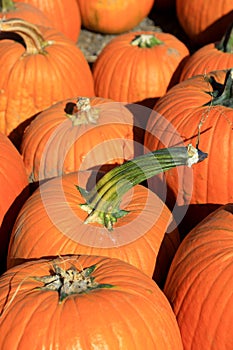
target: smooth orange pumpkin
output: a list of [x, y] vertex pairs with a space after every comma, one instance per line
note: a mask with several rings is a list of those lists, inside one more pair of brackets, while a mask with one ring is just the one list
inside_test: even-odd
[[91, 173], [86, 171], [67, 174], [47, 181], [39, 186], [25, 204], [18, 216], [12, 232], [8, 255], [8, 266], [10, 267], [25, 259], [62, 254], [79, 254], [100, 255], [120, 258], [139, 268], [152, 277], [159, 249], [166, 230], [170, 231], [175, 229], [172, 215], [164, 203], [151, 191], [139, 183], [159, 172], [164, 171], [176, 166], [186, 165], [190, 166], [206, 158], [206, 154], [189, 146], [161, 150], [137, 157], [118, 166], [106, 173], [97, 181], [96, 173], [90, 178]]
[[6, 258], [10, 233], [17, 215], [23, 204], [29, 195], [28, 182], [25, 167], [21, 156], [12, 143], [4, 134], [0, 133], [0, 196], [1, 200], [0, 211], [0, 274], [6, 269]]
[[136, 0], [117, 0], [113, 1], [103, 0], [104, 1], [92, 0], [87, 1], [85, 0], [77, 0], [80, 10], [82, 23], [84, 27], [90, 30], [101, 33], [113, 34], [117, 34], [128, 31], [132, 29], [137, 25], [146, 17], [147, 17], [153, 5], [154, 1], [152, 0], [143, 0], [139, 2]]
[[187, 235], [180, 245], [172, 262], [165, 285], [164, 291], [170, 302], [175, 313], [181, 332], [184, 349], [191, 349], [196, 350], [213, 348], [231, 350], [233, 346], [232, 329], [233, 316], [232, 301], [233, 279], [233, 203], [222, 206], [207, 217]]
[[205, 0], [192, 1], [182, 0], [176, 0], [176, 11], [177, 17], [182, 27], [190, 39], [192, 43], [198, 45], [196, 46], [201, 46], [221, 39], [222, 36], [225, 32], [227, 27], [232, 23], [233, 19], [233, 5], [232, 0], [212, 0], [211, 4]]
[[198, 75], [179, 83], [171, 89], [154, 105], [154, 110], [149, 118], [145, 135], [145, 151], [186, 144], [192, 142], [193, 144], [198, 143], [198, 128], [200, 132], [199, 144], [208, 154], [208, 160], [191, 169], [187, 168], [172, 169], [163, 176], [158, 175], [148, 180], [150, 188], [166, 200], [170, 210], [176, 204], [181, 205], [198, 204], [225, 204], [233, 201], [233, 193], [232, 182], [230, 181], [233, 170], [232, 154], [233, 146], [233, 106], [232, 102], [233, 70], [221, 70], [202, 75]]
[[31, 4], [27, 4], [26, 2], [18, 2], [11, 0], [1, 0], [0, 3], [0, 13], [1, 17], [4, 17], [4, 19], [15, 18], [20, 18], [28, 21], [32, 23], [44, 26], [52, 27], [52, 24], [48, 17], [46, 17], [45, 13], [40, 10], [36, 7]]
[[205, 45], [192, 54], [188, 59], [185, 64], [182, 70], [180, 77], [180, 81], [185, 80], [195, 75], [201, 74], [205, 74], [214, 70], [229, 69], [233, 67], [233, 25], [231, 25], [224, 35], [223, 38], [219, 41]]
[[92, 68], [95, 87], [95, 92], [97, 96], [114, 99], [115, 101], [130, 102], [139, 102], [148, 99], [153, 99], [158, 98], [165, 94], [166, 90], [179, 81], [180, 72], [185, 59], [189, 56], [188, 48], [177, 38], [171, 34], [161, 32], [140, 31], [136, 32], [132, 32], [120, 35], [110, 41], [99, 54]]
[[[2, 68], [2, 72], [0, 76], [0, 131], [11, 137], [12, 141], [18, 136], [17, 133], [10, 135], [17, 126], [26, 120], [42, 110], [59, 101], [70, 97], [79, 95], [90, 96], [94, 96], [94, 87], [92, 74], [89, 66], [81, 50], [70, 40], [66, 38], [59, 32], [53, 28], [39, 27], [21, 19], [10, 19], [0, 21], [0, 29], [2, 33], [0, 44], [0, 64]], [[12, 40], [17, 33], [24, 42], [25, 46], [16, 38]]]
[[70, 256], [32, 261], [15, 267], [7, 271], [0, 279], [0, 346], [2, 350], [32, 350], [40, 348], [53, 349], [80, 350], [87, 349], [91, 350], [104, 348], [108, 350], [143, 349], [164, 350], [182, 350], [182, 343], [179, 329], [173, 312], [166, 297], [156, 284], [150, 278], [134, 267], [118, 259], [113, 259], [94, 256]]
[[121, 163], [136, 156], [135, 151], [138, 148], [134, 140], [136, 140], [135, 129], [134, 116], [124, 104], [107, 99], [95, 97], [90, 98], [84, 97], [78, 97], [59, 102], [38, 114], [25, 131], [22, 138], [21, 151], [28, 176], [31, 182], [46, 179], [75, 171], [91, 168], [103, 167], [107, 168]]
[[[23, 2], [34, 6], [41, 10], [50, 20], [54, 28], [60, 32], [64, 34], [74, 42], [76, 43], [81, 29], [81, 16], [77, 0], [65, 0], [67, 1], [61, 0], [52, 1], [38, 0], [24, 0]], [[21, 0], [15, 0], [15, 2], [21, 2]]]

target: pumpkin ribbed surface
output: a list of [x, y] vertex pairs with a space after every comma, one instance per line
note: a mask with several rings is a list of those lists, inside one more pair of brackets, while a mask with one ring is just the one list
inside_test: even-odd
[[95, 92], [97, 96], [113, 99], [117, 101], [128, 102], [137, 102], [152, 98], [157, 98], [165, 94], [166, 90], [180, 80], [179, 76], [184, 59], [188, 57], [189, 52], [184, 43], [171, 34], [159, 32], [139, 31], [141, 32], [132, 32], [120, 35], [109, 42], [100, 53], [93, 65], [92, 69], [94, 78]]
[[233, 288], [233, 256], [232, 252], [233, 248], [233, 204], [228, 204], [221, 207], [207, 217], [186, 236], [179, 247], [172, 262], [165, 285], [164, 291], [170, 302], [176, 315], [183, 341], [184, 349], [191, 349], [195, 350], [204, 349], [220, 349], [231, 350], [233, 346], [232, 330], [233, 314], [232, 304], [233, 300], [232, 292]]
[[20, 18], [31, 22], [32, 23], [44, 26], [52, 27], [52, 24], [48, 17], [45, 14], [45, 13], [35, 6], [31, 4], [27, 4], [26, 2], [18, 2], [11, 0], [2, 0], [0, 3], [0, 12], [1, 16], [5, 19], [14, 18]]
[[[0, 308], [1, 312], [0, 323], [0, 346], [2, 350], [31, 350], [44, 348], [49, 349], [68, 350], [75, 349], [79, 350], [90, 349], [123, 350], [127, 349], [182, 350], [182, 344], [179, 329], [172, 309], [163, 293], [151, 279], [133, 266], [119, 260], [93, 256], [64, 256], [59, 259], [45, 259], [26, 263], [10, 269], [0, 280]], [[56, 284], [60, 285], [66, 293], [61, 301], [61, 291], [57, 290]], [[78, 287], [78, 277], [75, 281], [72, 276], [83, 277], [79, 288], [75, 289], [75, 285]], [[52, 280], [57, 279], [54, 283], [55, 289], [48, 279]], [[66, 288], [63, 288], [65, 279], [67, 283]]]
[[214, 0], [210, 3], [205, 0], [194, 1], [180, 0], [176, 0], [176, 11], [178, 19], [182, 27], [185, 31], [193, 43], [198, 45], [202, 45], [213, 42], [220, 39], [224, 33], [228, 25], [232, 24], [233, 16], [233, 5], [232, 0]]
[[136, 0], [117, 0], [113, 1], [105, 0], [100, 1], [96, 0], [77, 0], [80, 9], [82, 24], [87, 29], [101, 33], [116, 34], [128, 31], [132, 29], [137, 25], [146, 17], [147, 17], [153, 5], [154, 0], [143, 0], [139, 2]]
[[41, 185], [26, 202], [18, 216], [12, 232], [8, 255], [8, 267], [14, 265], [23, 259], [39, 258], [43, 256], [51, 256], [61, 254], [80, 254], [101, 255], [119, 258], [139, 268], [152, 277], [159, 249], [167, 228], [172, 221], [172, 215], [164, 203], [154, 194], [143, 186], [137, 185], [123, 197], [122, 208], [130, 212], [115, 224], [114, 230], [110, 232], [100, 225], [94, 223], [84, 224], [86, 213], [78, 205], [84, 203], [84, 199], [75, 186], [78, 185], [82, 187], [90, 186], [96, 178], [96, 173], [85, 172], [67, 174], [60, 178], [54, 178]]
[[[2, 34], [5, 40], [0, 40], [0, 63], [4, 70], [0, 77], [0, 130], [4, 133], [8, 135], [24, 121], [52, 104], [64, 99], [79, 95], [91, 96], [94, 95], [94, 87], [92, 74], [89, 66], [84, 56], [81, 51], [77, 46], [55, 29], [50, 28], [33, 26], [31, 23], [21, 20], [13, 19], [0, 22], [0, 28], [7, 31]], [[27, 42], [26, 50], [22, 43], [8, 39], [9, 34], [16, 34], [19, 32]], [[8, 33], [9, 29], [13, 32]]]
[[[49, 1], [39, 0], [25, 0], [24, 3], [33, 5], [39, 9], [48, 17], [55, 28], [76, 43], [81, 29], [81, 16], [77, 0], [68, 0], [64, 1], [64, 0]], [[21, 0], [15, 0], [15, 2], [21, 2]]]
[[[225, 106], [220, 104], [214, 104], [214, 94], [223, 96], [223, 89], [227, 73], [230, 81], [232, 73], [222, 70], [203, 75], [199, 75], [186, 80], [178, 84], [168, 91], [156, 104], [149, 118], [146, 130], [145, 139], [145, 150], [147, 151], [191, 142], [196, 143], [198, 134], [198, 126], [201, 125], [200, 130], [200, 140], [199, 144], [208, 154], [208, 160], [191, 169], [187, 168], [172, 169], [167, 173], [163, 175], [155, 177], [149, 180], [150, 188], [157, 192], [163, 198], [167, 198], [171, 204], [176, 201], [178, 205], [199, 204], [211, 203], [214, 204], [225, 204], [233, 200], [232, 181], [230, 181], [231, 175], [233, 171], [232, 154], [233, 146], [233, 134], [232, 130], [233, 120], [233, 110], [231, 106]], [[211, 86], [211, 78], [215, 78], [213, 86]], [[230, 85], [233, 83], [229, 82], [229, 91], [231, 91]], [[228, 96], [226, 92], [224, 96]]]
[[[21, 147], [21, 151], [28, 176], [33, 181], [41, 180], [71, 172], [90, 168], [107, 166], [119, 164], [135, 156], [135, 145], [134, 118], [132, 113], [121, 103], [115, 102], [108, 99], [93, 97], [89, 99], [84, 97], [70, 99], [61, 101], [40, 113], [31, 123], [25, 131], [22, 141]], [[84, 103], [77, 112], [72, 112], [77, 106], [78, 105]], [[68, 106], [71, 106], [71, 112], [67, 111]]]
[[23, 204], [29, 195], [28, 182], [25, 167], [21, 156], [5, 134], [0, 133], [0, 196], [1, 200], [0, 207], [0, 273], [2, 273], [6, 266], [6, 259], [9, 236], [17, 215]]

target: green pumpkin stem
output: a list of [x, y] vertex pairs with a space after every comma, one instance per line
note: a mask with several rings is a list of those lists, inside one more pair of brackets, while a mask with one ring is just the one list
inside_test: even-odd
[[140, 48], [151, 48], [155, 46], [163, 44], [164, 43], [155, 36], [156, 35], [150, 34], [142, 34], [140, 35], [136, 35], [134, 39], [131, 41], [131, 45], [136, 46]]
[[111, 231], [115, 222], [120, 218], [127, 215], [127, 211], [120, 209], [120, 205], [123, 195], [134, 186], [152, 177], [157, 174], [168, 170], [175, 167], [185, 165], [190, 166], [203, 160], [207, 157], [207, 154], [195, 148], [191, 144], [186, 147], [176, 147], [166, 148], [154, 151], [135, 158], [124, 163], [114, 168], [104, 175], [89, 192], [77, 186], [80, 192], [87, 202], [79, 206], [88, 213], [85, 223], [96, 222], [104, 226]]
[[0, 10], [2, 13], [6, 13], [12, 10], [15, 10], [16, 8], [14, 2], [11, 0], [0, 0]]
[[212, 96], [212, 99], [207, 103], [203, 106], [214, 106], [218, 105], [233, 108], [233, 69], [232, 69], [227, 70], [227, 71], [225, 79], [224, 84], [219, 84], [221, 83], [216, 82], [215, 78], [211, 75], [208, 81], [212, 87], [213, 91], [209, 94]]
[[231, 24], [231, 25], [227, 30], [223, 37], [219, 43], [216, 43], [215, 47], [220, 51], [224, 52], [225, 53], [233, 53], [233, 24]]
[[25, 50], [24, 56], [28, 55], [39, 54], [46, 54], [46, 52], [45, 48], [53, 43], [49, 41], [45, 41], [38, 27], [35, 25], [22, 19], [15, 18], [11, 18], [13, 19], [0, 20], [0, 32], [13, 33], [18, 35], [22, 38], [24, 42], [26, 47], [26, 52]]

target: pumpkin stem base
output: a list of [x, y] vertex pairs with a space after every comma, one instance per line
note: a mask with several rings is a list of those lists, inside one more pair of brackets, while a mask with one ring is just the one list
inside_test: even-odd
[[34, 279], [45, 284], [39, 290], [54, 291], [58, 292], [59, 296], [59, 302], [61, 302], [70, 295], [86, 293], [92, 290], [99, 288], [110, 288], [114, 286], [107, 284], [101, 284], [95, 281], [95, 279], [92, 275], [97, 265], [93, 265], [84, 269], [80, 271], [73, 266], [66, 270], [55, 264], [53, 264], [54, 270], [51, 275], [39, 277], [35, 275]]

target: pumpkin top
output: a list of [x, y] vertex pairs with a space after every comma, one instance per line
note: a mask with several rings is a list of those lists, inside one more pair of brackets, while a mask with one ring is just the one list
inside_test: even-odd
[[131, 45], [134, 46], [136, 46], [140, 48], [151, 48], [155, 46], [163, 44], [163, 42], [154, 35], [150, 34], [143, 34], [139, 35], [136, 35], [134, 39], [131, 41]]

